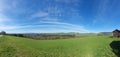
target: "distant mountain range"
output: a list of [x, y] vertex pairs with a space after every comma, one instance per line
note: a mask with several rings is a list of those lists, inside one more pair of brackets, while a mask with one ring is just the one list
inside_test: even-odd
[[112, 35], [112, 32], [101, 32], [99, 33], [97, 34], [99, 35]]

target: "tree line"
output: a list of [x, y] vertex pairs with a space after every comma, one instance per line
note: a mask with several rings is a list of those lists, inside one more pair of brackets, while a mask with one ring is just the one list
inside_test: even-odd
[[6, 35], [6, 32], [4, 31], [2, 31], [1, 30], [0, 35]]
[[3, 30], [0, 34], [4, 35], [13, 36], [26, 38], [40, 40], [51, 40], [60, 39], [64, 39], [77, 38], [82, 38], [86, 37], [90, 35], [92, 35], [92, 33], [87, 34], [89, 33], [80, 33], [82, 34], [73, 32], [67, 33], [7, 33], [4, 31]]
[[75, 38], [77, 36], [74, 34], [46, 34], [48, 33], [44, 34], [40, 33], [42, 34], [37, 33], [39, 34], [35, 33], [29, 33], [27, 34], [8, 34], [6, 35], [14, 36], [27, 38], [39, 40], [49, 40], [60, 39], [64, 39]]

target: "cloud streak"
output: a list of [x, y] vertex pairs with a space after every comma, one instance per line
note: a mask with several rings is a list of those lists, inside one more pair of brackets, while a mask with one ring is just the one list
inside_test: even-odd
[[[49, 33], [49, 31], [53, 32], [53, 31], [50, 30], [54, 30], [54, 32], [80, 32], [82, 33], [87, 32], [89, 33], [90, 31], [86, 29], [82, 26], [68, 23], [59, 22], [55, 22], [47, 21], [48, 22], [44, 21], [41, 21], [40, 24], [24, 25], [23, 27], [23, 25], [11, 26], [0, 26], [0, 30], [7, 30], [8, 31], [12, 30], [15, 31], [13, 30], [23, 29], [34, 28], [36, 28], [32, 30], [35, 30], [37, 28], [46, 28], [46, 30], [43, 29], [41, 30], [42, 29], [38, 30], [37, 31], [40, 32], [43, 30], [47, 32], [48, 31]], [[31, 32], [31, 30], [28, 31]]]
[[82, 26], [73, 24], [61, 22], [46, 22], [42, 21], [41, 23], [45, 23], [58, 25], [62, 25], [62, 27], [69, 29], [73, 31], [86, 32], [90, 32], [90, 31], [86, 29]]
[[50, 14], [46, 12], [38, 12], [32, 15], [33, 18], [39, 17], [39, 18], [48, 16]]
[[[32, 28], [32, 31], [39, 31], [39, 32], [43, 30], [46, 31], [47, 33], [47, 31], [50, 32], [50, 29], [52, 33], [53, 31], [56, 32], [91, 32], [84, 27], [84, 26], [73, 24], [69, 22], [64, 21], [66, 22], [60, 21], [65, 19], [66, 20], [67, 20], [71, 18], [73, 17], [71, 16], [75, 16], [79, 15], [79, 10], [74, 7], [74, 6], [78, 6], [79, 0], [53, 0], [54, 1], [53, 3], [51, 2], [44, 6], [43, 9], [39, 9], [35, 10], [25, 6], [22, 3], [21, 4], [22, 6], [20, 7], [24, 6], [23, 8], [18, 8], [20, 5], [17, 7], [17, 2], [18, 4], [20, 3], [14, 0], [10, 1], [13, 3], [8, 3], [8, 1], [6, 0], [0, 0], [0, 25], [1, 23], [0, 28], [0, 30], [5, 30], [9, 31], [20, 30], [20, 31], [25, 29], [29, 31], [31, 31]], [[9, 17], [8, 14], [5, 13], [10, 11], [10, 14], [12, 14], [15, 16], [10, 15], [13, 17], [15, 18], [13, 18]], [[27, 10], [31, 11], [30, 12], [30, 14], [26, 13], [26, 11], [28, 12]], [[25, 4], [27, 4], [31, 6], [33, 6], [26, 2]], [[17, 20], [19, 23], [13, 21]], [[25, 25], [24, 23], [28, 23], [28, 25]], [[22, 20], [25, 20], [25, 22], [20, 21]], [[71, 4], [74, 4], [70, 6], [69, 4], [73, 3]], [[11, 25], [9, 23], [15, 23]], [[43, 29], [42, 29], [40, 28], [45, 28]], [[19, 13], [20, 11], [20, 15]], [[32, 22], [31, 20], [32, 18]], [[23, 23], [24, 25], [22, 25]], [[57, 3], [59, 4], [56, 4]], [[65, 5], [62, 5], [63, 4]], [[27, 8], [24, 8], [25, 7]], [[45, 29], [47, 29], [45, 30], [44, 29]]]

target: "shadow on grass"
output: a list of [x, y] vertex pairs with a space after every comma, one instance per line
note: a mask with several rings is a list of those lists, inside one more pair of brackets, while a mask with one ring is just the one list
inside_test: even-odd
[[119, 57], [120, 57], [120, 41], [112, 41], [112, 43], [110, 43], [110, 47], [114, 50], [111, 50]]

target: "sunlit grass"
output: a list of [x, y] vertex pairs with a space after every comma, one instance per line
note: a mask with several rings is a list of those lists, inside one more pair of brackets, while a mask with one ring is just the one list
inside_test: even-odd
[[116, 57], [116, 56], [112, 51], [112, 50], [109, 45], [113, 40], [120, 40], [120, 39], [111, 38], [108, 36], [91, 36], [83, 38], [69, 39], [52, 40], [35, 40], [23, 38], [10, 36], [4, 36], [0, 38], [0, 57]]

